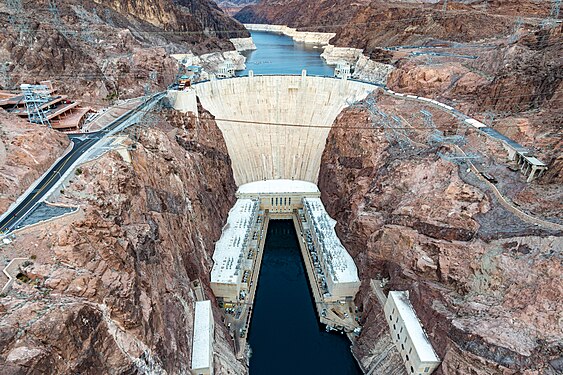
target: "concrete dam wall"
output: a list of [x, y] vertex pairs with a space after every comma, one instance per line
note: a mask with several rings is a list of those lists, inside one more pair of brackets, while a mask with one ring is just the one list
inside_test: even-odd
[[195, 95], [199, 98], [203, 107], [214, 115], [225, 139], [232, 162], [235, 180], [238, 185], [260, 180], [285, 179], [302, 180], [317, 183], [321, 158], [329, 131], [334, 121], [343, 108], [354, 102], [365, 98], [376, 86], [358, 82], [326, 77], [298, 76], [251, 76], [228, 79], [216, 80], [196, 84], [189, 90], [172, 94], [176, 109], [197, 113]]

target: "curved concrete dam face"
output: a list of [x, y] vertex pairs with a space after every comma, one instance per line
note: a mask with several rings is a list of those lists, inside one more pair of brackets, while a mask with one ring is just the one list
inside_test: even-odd
[[368, 94], [376, 89], [374, 85], [328, 77], [304, 76], [253, 76], [209, 81], [197, 84], [187, 91], [173, 93], [176, 109], [198, 113], [194, 94], [199, 98], [203, 107], [214, 115], [225, 139], [232, 162], [235, 180], [238, 185], [260, 180], [289, 179], [301, 180], [317, 183], [321, 157], [330, 128], [341, 110], [352, 103], [365, 98]]

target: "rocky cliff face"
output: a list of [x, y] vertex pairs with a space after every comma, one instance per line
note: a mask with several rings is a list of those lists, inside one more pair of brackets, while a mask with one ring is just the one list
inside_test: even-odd
[[[368, 368], [377, 364], [377, 354], [388, 348], [387, 325], [369, 283], [370, 279], [387, 279], [385, 290], [409, 290], [411, 300], [442, 362], [436, 374], [555, 374], [561, 371], [560, 359], [563, 339], [559, 313], [563, 308], [563, 290], [560, 285], [561, 267], [560, 250], [563, 245], [563, 234], [522, 219], [500, 204], [490, 186], [471, 172], [466, 162], [459, 166], [443, 157], [457, 146], [447, 142], [429, 143], [424, 131], [406, 131], [410, 142], [404, 143], [404, 135], [381, 129], [382, 122], [361, 106], [343, 111], [329, 135], [321, 166], [319, 185], [328, 212], [338, 221], [337, 232], [356, 261], [362, 281], [362, 289], [357, 301], [364, 311], [364, 328], [353, 350]], [[414, 128], [424, 124], [411, 115], [421, 109], [381, 96], [376, 99], [379, 111], [402, 118]], [[472, 133], [466, 133], [467, 141], [477, 152], [487, 152], [489, 162], [504, 163], [504, 154], [499, 145], [491, 143]], [[383, 358], [376, 373], [387, 373], [403, 363], [390, 355]], [[433, 112], [436, 127], [443, 130], [452, 125], [453, 120]], [[543, 208], [536, 207], [532, 214], [541, 217], [558, 199], [557, 192]], [[541, 201], [542, 187], [527, 187], [533, 201]]]
[[13, 202], [38, 178], [43, 174], [64, 151], [69, 144], [68, 137], [52, 129], [41, 127], [31, 124], [15, 115], [11, 115], [0, 109], [0, 212], [4, 213]]
[[157, 1], [95, 0], [79, 2], [63, 1], [52, 2], [44, 0], [39, 2], [18, 1], [0, 6], [0, 23], [3, 27], [0, 43], [0, 88], [14, 89], [21, 83], [50, 79], [59, 84], [67, 93], [84, 96], [86, 100], [142, 95], [146, 84], [153, 90], [164, 88], [171, 83], [178, 70], [175, 60], [169, 57], [169, 53], [185, 53], [191, 50], [197, 54], [220, 50], [235, 50], [228, 38], [249, 36], [244, 27], [223, 13], [215, 4], [208, 0]]
[[[83, 212], [69, 221], [58, 221], [19, 233], [12, 246], [3, 249], [2, 257], [31, 256], [32, 260], [22, 271], [21, 280], [8, 295], [0, 299], [0, 311], [3, 323], [0, 329], [0, 367], [3, 374], [41, 373], [74, 374], [188, 373], [190, 364], [194, 293], [194, 281], [198, 281], [208, 299], [211, 295], [208, 283], [213, 248], [234, 199], [235, 187], [228, 154], [221, 133], [209, 115], [203, 114], [201, 121], [166, 110], [155, 118], [156, 126], [130, 133], [140, 138], [131, 152], [132, 164], [127, 163], [119, 154], [112, 152], [84, 166], [60, 199], [60, 203], [79, 204]], [[243, 374], [246, 368], [234, 358], [232, 344], [216, 310], [216, 374]]]

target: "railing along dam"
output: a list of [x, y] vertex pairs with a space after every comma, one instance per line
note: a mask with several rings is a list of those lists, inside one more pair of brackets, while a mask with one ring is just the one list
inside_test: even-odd
[[175, 109], [197, 113], [196, 95], [199, 99], [203, 107], [216, 117], [217, 123], [224, 136], [231, 160], [235, 179], [237, 185], [259, 180], [288, 179], [302, 180], [317, 183], [321, 159], [330, 127], [343, 108], [356, 101], [363, 99], [378, 87], [373, 85], [356, 81], [328, 77], [275, 75], [269, 76], [251, 76], [201, 82], [186, 91], [170, 93]]

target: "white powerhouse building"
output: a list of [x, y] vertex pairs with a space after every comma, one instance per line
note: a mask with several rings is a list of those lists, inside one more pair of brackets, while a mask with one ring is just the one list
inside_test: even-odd
[[433, 348], [419, 321], [415, 311], [409, 300], [408, 292], [402, 291], [390, 291], [384, 308], [386, 319], [389, 325], [392, 337], [405, 365], [408, 374], [425, 375], [432, 373], [439, 366], [440, 361]]
[[213, 350], [214, 328], [214, 322], [212, 312], [211, 302], [208, 300], [195, 302], [194, 324], [192, 350], [191, 373], [194, 375], [213, 375]]
[[239, 302], [242, 292], [248, 293], [250, 278], [244, 278], [245, 270], [253, 268], [247, 259], [252, 243], [252, 234], [255, 227], [259, 211], [264, 210], [270, 219], [296, 219], [297, 212], [303, 209], [303, 213], [310, 224], [312, 239], [317, 250], [321, 269], [326, 278], [328, 294], [323, 297], [326, 302], [353, 300], [359, 288], [360, 284], [355, 263], [341, 243], [334, 230], [336, 222], [328, 215], [320, 198], [320, 193], [316, 185], [310, 182], [295, 180], [264, 180], [241, 185], [237, 192], [238, 200], [230, 212], [221, 237], [216, 244], [213, 256], [214, 264], [211, 274], [211, 287], [215, 296], [223, 302]]
[[211, 287], [216, 297], [222, 297], [224, 301], [234, 302], [238, 300], [241, 292], [248, 290], [247, 282], [243, 282], [244, 267], [247, 257], [248, 245], [251, 240], [251, 233], [256, 223], [259, 207], [258, 201], [253, 199], [238, 199], [229, 213], [227, 222], [223, 229], [222, 235], [215, 247], [215, 251], [213, 255], [214, 265], [211, 272]]
[[360, 284], [356, 266], [352, 258], [341, 243], [335, 232], [336, 221], [328, 215], [320, 198], [303, 198], [304, 213], [307, 220], [312, 226], [311, 233], [315, 247], [318, 251], [319, 261], [325, 277], [330, 296], [325, 296], [325, 301], [348, 300], [352, 300], [358, 291]]

